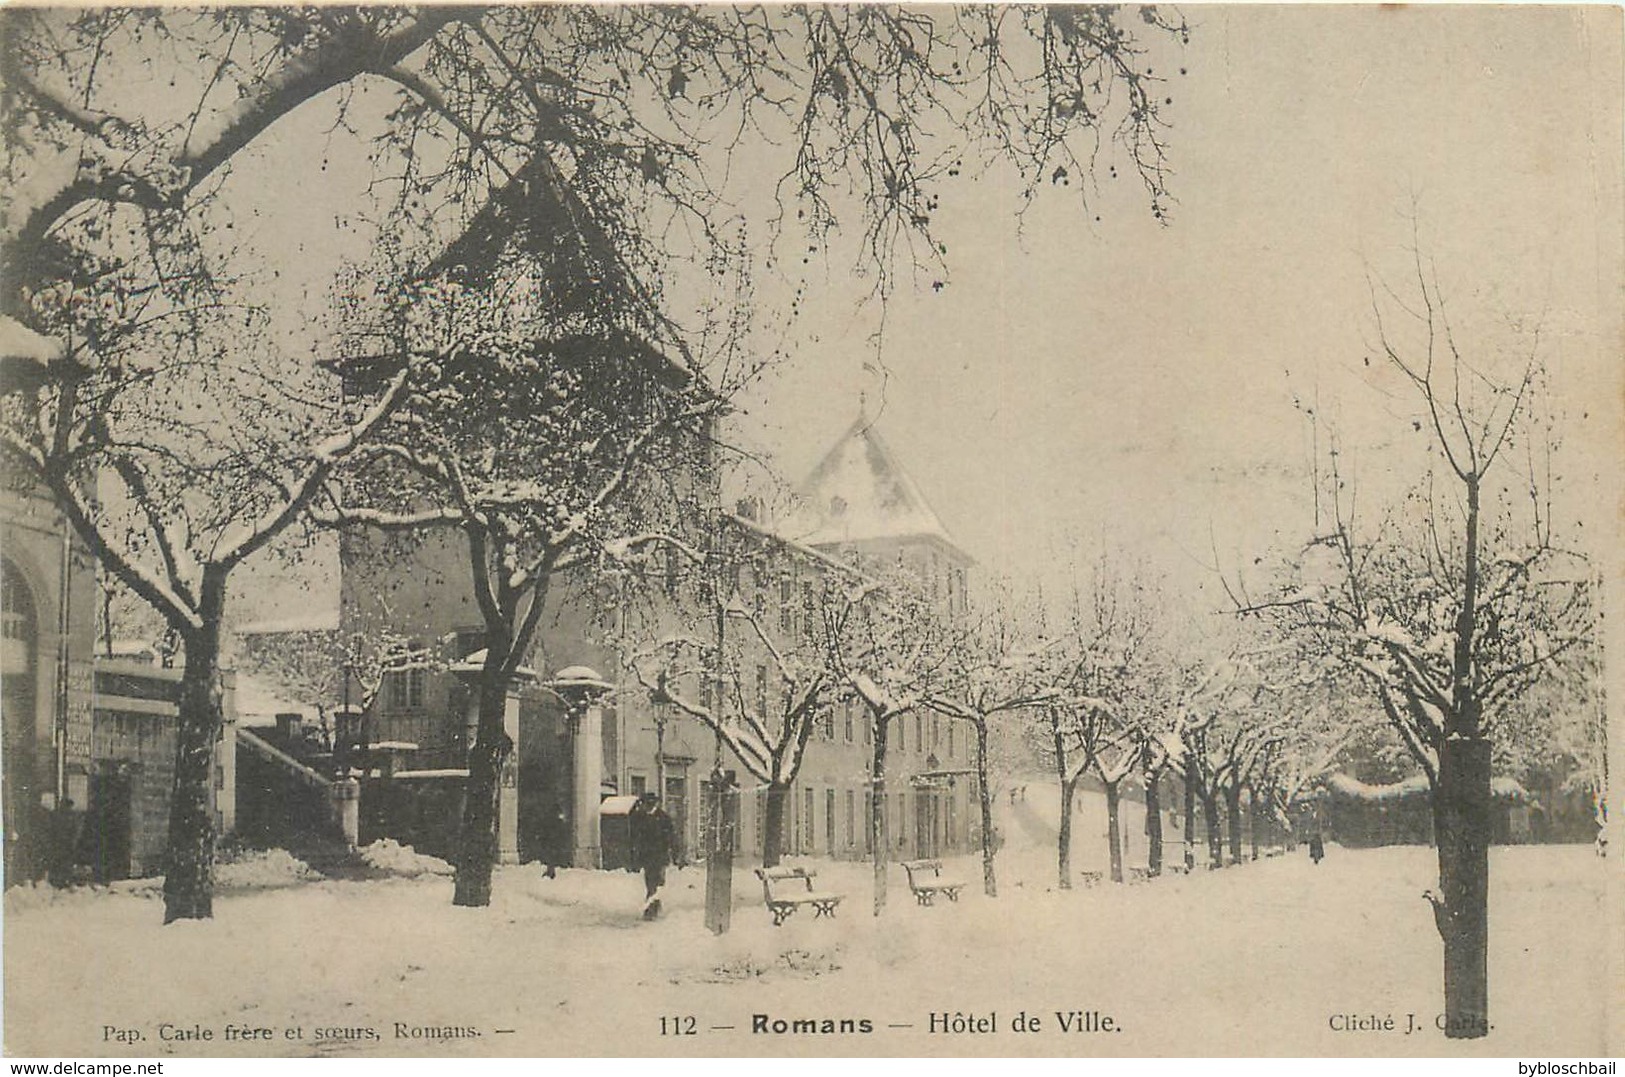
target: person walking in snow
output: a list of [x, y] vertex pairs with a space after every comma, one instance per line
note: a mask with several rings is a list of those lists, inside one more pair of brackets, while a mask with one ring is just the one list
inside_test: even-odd
[[1318, 865], [1324, 855], [1324, 844], [1321, 832], [1317, 829], [1311, 835], [1309, 842], [1309, 854], [1313, 862]]
[[541, 842], [543, 855], [542, 859], [545, 869], [544, 878], [555, 879], [558, 866], [568, 866], [570, 861], [568, 821], [560, 804], [556, 799], [549, 801], [543, 820]]
[[661, 913], [660, 892], [664, 884], [666, 867], [672, 863], [675, 850], [675, 834], [671, 819], [661, 806], [658, 798], [653, 792], [645, 792], [629, 816], [633, 859], [644, 875], [646, 895], [643, 917], [646, 921], [656, 919]]

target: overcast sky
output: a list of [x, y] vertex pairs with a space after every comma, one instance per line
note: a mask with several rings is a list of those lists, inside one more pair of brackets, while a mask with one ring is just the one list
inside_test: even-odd
[[[1191, 8], [1192, 44], [1167, 60], [1174, 222], [1156, 225], [1134, 180], [1105, 178], [1088, 213], [1059, 188], [1018, 224], [1016, 196], [993, 176], [945, 189], [943, 222], [952, 274], [948, 288], [901, 293], [890, 302], [881, 354], [888, 375], [881, 427], [958, 539], [991, 570], [1037, 572], [1080, 541], [1086, 560], [1101, 542], [1132, 548], [1188, 586], [1205, 581], [1214, 543], [1226, 559], [1310, 527], [1308, 424], [1292, 399], [1314, 400], [1343, 428], [1367, 485], [1416, 472], [1406, 448], [1408, 401], [1363, 366], [1373, 333], [1366, 270], [1404, 284], [1414, 202], [1425, 251], [1434, 262], [1465, 342], [1484, 356], [1515, 341], [1507, 317], [1542, 318], [1545, 356], [1569, 422], [1570, 482], [1588, 480], [1618, 460], [1620, 362], [1619, 57], [1617, 13], [1551, 8]], [[876, 399], [874, 308], [855, 309], [851, 277], [836, 265], [813, 284], [797, 359], [764, 384], [750, 415], [790, 476], [800, 476], [855, 416], [860, 394]]]
[[[1519, 339], [1506, 322], [1538, 319], [1566, 434], [1568, 503], [1592, 509], [1619, 503], [1614, 481], [1621, 439], [1621, 66], [1618, 10], [1546, 7], [1195, 7], [1190, 46], [1161, 48], [1150, 59], [1167, 78], [1172, 225], [1158, 226], [1135, 179], [1110, 179], [1108, 154], [1086, 210], [1073, 189], [1051, 188], [1024, 216], [1007, 174], [967, 175], [943, 191], [939, 224], [952, 275], [939, 293], [926, 276], [891, 297], [877, 355], [878, 307], [857, 302], [868, 288], [839, 257], [807, 267], [805, 306], [787, 341], [793, 356], [744, 399], [739, 429], [794, 481], [855, 418], [861, 396], [879, 411], [885, 370], [881, 429], [962, 545], [990, 572], [1054, 578], [1070, 559], [1087, 563], [1102, 544], [1128, 549], [1186, 590], [1213, 595], [1212, 559], [1244, 563], [1270, 542], [1292, 542], [1309, 529], [1309, 426], [1295, 402], [1314, 402], [1342, 431], [1365, 488], [1389, 491], [1419, 474], [1407, 398], [1363, 365], [1373, 336], [1366, 272], [1403, 284], [1415, 205], [1424, 251], [1436, 266], [1463, 342], [1487, 362]], [[332, 227], [356, 197], [340, 177], [364, 177], [358, 152], [332, 141], [332, 166], [295, 185], [273, 151], [261, 173], [232, 181], [258, 186], [266, 212], [250, 229], [282, 276], [266, 285], [309, 309], [325, 303], [325, 275], [301, 272], [354, 245]], [[766, 325], [799, 281], [765, 279], [758, 290]], [[292, 121], [287, 138], [294, 164], [310, 165], [311, 134]]]

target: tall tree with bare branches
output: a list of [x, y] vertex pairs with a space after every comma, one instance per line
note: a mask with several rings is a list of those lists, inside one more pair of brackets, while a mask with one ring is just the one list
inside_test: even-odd
[[1417, 484], [1373, 526], [1355, 512], [1355, 476], [1348, 471], [1335, 437], [1324, 467], [1323, 520], [1314, 541], [1287, 568], [1285, 586], [1261, 602], [1236, 594], [1242, 610], [1271, 619], [1363, 680], [1430, 783], [1440, 886], [1427, 895], [1444, 945], [1445, 1032], [1450, 1037], [1479, 1037], [1489, 1031], [1487, 965], [1492, 743], [1501, 719], [1522, 693], [1579, 654], [1594, 632], [1593, 576], [1583, 556], [1561, 543], [1552, 499], [1555, 439], [1536, 407], [1543, 377], [1538, 326], [1470, 336], [1455, 320], [1435, 268], [1415, 246], [1407, 287], [1372, 280], [1373, 369], [1386, 371], [1411, 394], [1413, 431], [1426, 440], [1431, 462]]

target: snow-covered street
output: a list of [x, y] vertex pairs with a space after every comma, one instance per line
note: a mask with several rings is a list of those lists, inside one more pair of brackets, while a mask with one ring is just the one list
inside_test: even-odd
[[[1618, 972], [1606, 963], [1605, 864], [1587, 847], [1501, 847], [1492, 851], [1491, 1036], [1478, 1042], [1448, 1041], [1432, 1025], [1442, 1006], [1440, 943], [1422, 891], [1436, 882], [1432, 849], [1332, 850], [1318, 868], [1300, 854], [1138, 885], [1056, 890], [1052, 848], [1043, 842], [1041, 792], [1030, 803], [1000, 806], [1011, 841], [999, 858], [999, 898], [983, 897], [974, 860], [952, 862], [950, 872], [971, 883], [960, 903], [918, 908], [895, 867], [886, 915], [872, 919], [866, 864], [818, 862], [818, 887], [847, 895], [834, 922], [802, 913], [774, 929], [748, 866], [735, 871], [733, 931], [716, 939], [703, 929], [703, 871], [673, 871], [663, 920], [640, 922], [641, 880], [626, 873], [567, 871], [550, 881], [536, 865], [501, 870], [490, 909], [453, 909], [445, 876], [224, 889], [213, 920], [160, 927], [161, 905], [151, 887], [114, 892], [7, 893], [5, 1047], [10, 1055], [691, 1054], [1455, 1054], [1605, 1054], [1607, 991], [1619, 992]], [[1079, 872], [1105, 868], [1096, 798], [1086, 797], [1074, 865]], [[996, 1032], [930, 1032], [932, 1013], [991, 1021]], [[832, 1021], [837, 1031], [771, 1032], [778, 1021]], [[1391, 1016], [1394, 1031], [1332, 1031], [1337, 1026]], [[1062, 1032], [1056, 1018], [1077, 1011], [1082, 1023], [1114, 1030]], [[1038, 1032], [1012, 1030], [1021, 1011], [1040, 1020]], [[754, 1015], [766, 1015], [769, 1031], [753, 1031]]]

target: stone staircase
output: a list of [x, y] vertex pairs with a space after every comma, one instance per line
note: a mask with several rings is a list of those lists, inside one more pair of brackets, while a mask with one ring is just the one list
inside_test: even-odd
[[250, 846], [283, 848], [329, 878], [366, 878], [368, 869], [355, 853], [358, 786], [353, 780], [337, 780], [326, 776], [272, 741], [270, 731], [240, 728], [236, 731], [238, 834]]

